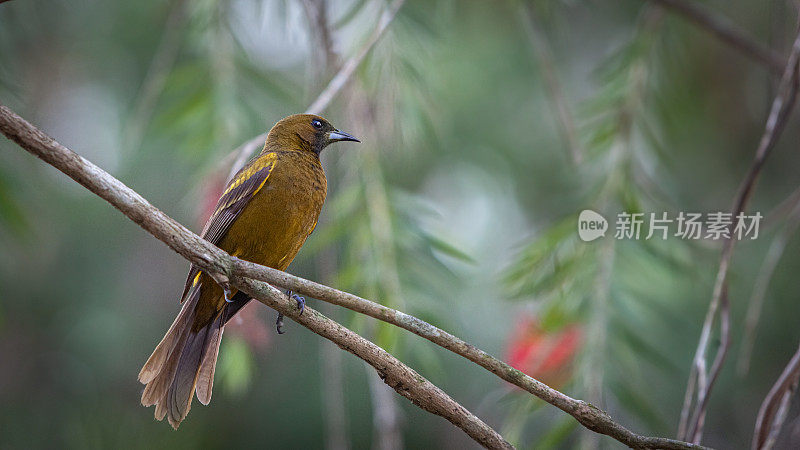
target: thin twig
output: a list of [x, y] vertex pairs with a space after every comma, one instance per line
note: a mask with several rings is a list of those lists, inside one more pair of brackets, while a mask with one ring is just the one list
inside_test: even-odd
[[545, 38], [541, 33], [539, 24], [534, 12], [532, 3], [522, 2], [520, 6], [525, 30], [528, 36], [533, 52], [542, 71], [544, 80], [546, 84], [546, 92], [555, 111], [562, 135], [568, 146], [573, 164], [578, 164], [582, 161], [583, 150], [578, 138], [578, 133], [556, 72], [552, 54]]
[[779, 436], [792, 402], [792, 398], [797, 391], [799, 379], [795, 379], [795, 383], [784, 393], [777, 411], [774, 416], [765, 442], [760, 450], [769, 450], [773, 448]]
[[785, 66], [785, 61], [780, 54], [756, 41], [727, 18], [717, 13], [708, 10], [695, 2], [688, 2], [684, 0], [651, 0], [681, 15], [712, 34], [722, 41], [740, 51], [750, 58], [764, 65], [772, 72], [777, 75], [782, 74]]
[[797, 388], [798, 379], [800, 379], [800, 347], [793, 356], [776, 382], [771, 389], [760, 407], [756, 422], [752, 446], [752, 450], [759, 450], [771, 447], [770, 442], [776, 438], [783, 421], [790, 397], [794, 394]]
[[692, 421], [693, 427], [689, 433], [694, 443], [699, 443], [702, 435], [702, 431], [705, 420], [707, 406], [710, 392], [713, 388], [730, 347], [730, 304], [727, 292], [727, 286], [725, 286], [722, 295], [720, 309], [720, 346], [717, 352], [707, 379], [703, 379], [703, 387], [699, 390], [699, 394], [703, 394], [703, 398], [698, 398], [695, 414]]
[[[323, 112], [346, 84], [375, 45], [382, 37], [405, 0], [395, 0], [382, 14], [375, 29], [362, 48], [344, 63], [341, 68], [311, 105], [306, 109], [306, 113], [319, 114]], [[243, 143], [231, 153], [235, 156], [229, 175], [230, 180], [246, 163], [254, 151], [265, 142], [268, 133], [263, 133]], [[228, 156], [223, 161], [230, 160]]]
[[[634, 433], [613, 420], [607, 413], [583, 401], [574, 399], [532, 378], [474, 346], [417, 318], [362, 298], [267, 267], [234, 258], [193, 233], [150, 204], [145, 199], [103, 170], [63, 146], [5, 107], [0, 104], [0, 132], [23, 148], [55, 167], [111, 204], [136, 223], [188, 260], [206, 271], [224, 275], [232, 278], [236, 286], [251, 294], [255, 293], [260, 300], [302, 324], [313, 328], [319, 325], [319, 332], [340, 345], [358, 344], [361, 354], [383, 355], [382, 350], [363, 341], [351, 342], [346, 339], [357, 339], [336, 323], [315, 312], [297, 316], [296, 303], [272, 288], [269, 284], [276, 285], [365, 314], [406, 329], [474, 362], [505, 380], [522, 388], [571, 415], [587, 428], [609, 436], [633, 448], [694, 449], [704, 447], [671, 439], [642, 436]], [[418, 389], [401, 392], [403, 396], [419, 394]], [[401, 372], [412, 371], [397, 362]], [[417, 381], [423, 384], [428, 382], [417, 374]]]
[[[795, 101], [798, 87], [798, 60], [800, 56], [800, 33], [795, 40], [775, 98], [753, 161], [738, 190], [731, 215], [734, 221], [745, 209], [753, 192], [762, 168], [784, 128]], [[702, 437], [702, 426], [698, 427], [696, 423], [689, 423], [690, 410], [695, 393], [696, 382], [709, 376], [704, 367], [712, 329], [718, 315], [721, 298], [727, 286], [727, 275], [736, 240], [731, 232], [724, 245], [712, 295], [701, 333], [687, 387], [679, 427], [678, 438], [688, 439], [688, 430], [695, 428]], [[698, 404], [709, 395], [710, 385], [698, 390], [695, 404]]]

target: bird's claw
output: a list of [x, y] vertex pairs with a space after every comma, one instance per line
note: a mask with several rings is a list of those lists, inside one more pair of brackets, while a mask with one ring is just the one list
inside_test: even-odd
[[289, 289], [286, 293], [290, 298], [295, 300], [297, 302], [297, 306], [300, 311], [300, 315], [302, 315], [304, 311], [305, 307], [305, 298], [294, 293], [290, 290]]
[[216, 273], [211, 272], [209, 274], [214, 281], [222, 288], [224, 294], [225, 302], [229, 303], [233, 302], [233, 295], [231, 287], [229, 278], [225, 275], [220, 273]]
[[221, 284], [224, 294], [225, 302], [229, 303], [233, 302], [233, 296], [231, 288], [229, 283], [225, 282], [226, 283]]
[[[286, 295], [297, 302], [297, 306], [300, 311], [300, 315], [302, 315], [304, 311], [305, 307], [305, 298], [294, 293], [290, 290], [287, 290]], [[284, 315], [279, 312], [277, 317], [276, 324], [276, 330], [278, 334], [283, 334], [285, 333], [282, 329], [284, 322], [283, 323]]]

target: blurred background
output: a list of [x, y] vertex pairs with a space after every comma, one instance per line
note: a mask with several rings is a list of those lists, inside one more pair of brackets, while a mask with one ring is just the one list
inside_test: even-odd
[[[594, 402], [637, 433], [674, 437], [690, 367], [717, 270], [722, 241], [670, 239], [579, 241], [576, 230], [578, 212], [590, 208], [613, 220], [621, 212], [728, 212], [761, 136], [780, 70], [750, 58], [685, 19], [647, 0], [437, 1], [408, 0], [324, 115], [337, 126], [362, 138], [363, 144], [331, 146], [322, 155], [330, 192], [318, 226], [289, 271], [397, 308], [449, 331], [571, 395]], [[290, 321], [281, 337], [274, 332], [275, 311], [251, 304], [225, 333], [211, 406], [195, 406], [177, 433], [140, 405], [136, 374], [177, 313], [188, 263], [91, 193], [5, 139], [0, 139], [0, 448], [455, 448], [476, 446], [459, 430], [396, 395], [361, 361]], [[287, 115], [305, 110], [346, 60], [364, 49], [389, 3], [363, 0], [185, 0], [124, 2], [15, 0], [0, 5], [0, 101], [70, 148], [104, 168], [174, 218], [198, 232], [229, 174], [232, 150]], [[797, 239], [800, 129], [794, 115], [766, 166], [747, 212], [765, 215], [758, 238], [738, 244], [730, 271], [731, 349], [709, 404], [703, 443], [720, 448], [748, 448], [759, 405], [798, 345], [800, 243]], [[314, 300], [308, 303], [391, 351], [522, 448], [619, 448], [619, 442], [585, 432], [571, 417], [417, 336]], [[794, 39], [798, 6], [792, 1], [715, 0], [702, 3], [784, 58]], [[791, 408], [778, 447], [800, 446], [800, 409]]]

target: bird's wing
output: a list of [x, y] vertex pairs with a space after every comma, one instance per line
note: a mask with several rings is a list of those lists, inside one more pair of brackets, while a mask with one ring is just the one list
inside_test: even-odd
[[[204, 239], [216, 245], [220, 242], [236, 219], [248, 203], [259, 191], [265, 184], [277, 161], [277, 155], [272, 152], [258, 157], [238, 172], [227, 185], [221, 196], [213, 213], [207, 222], [201, 234]], [[189, 272], [181, 302], [189, 289], [197, 280], [200, 271], [198, 267], [192, 265]]]

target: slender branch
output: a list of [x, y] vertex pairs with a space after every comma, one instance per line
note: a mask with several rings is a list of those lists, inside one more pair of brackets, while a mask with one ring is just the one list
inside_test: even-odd
[[765, 66], [774, 74], [779, 75], [783, 73], [785, 62], [780, 54], [756, 41], [727, 18], [701, 6], [696, 2], [688, 2], [684, 0], [650, 0], [680, 15], [704, 29], [725, 43], [738, 50], [748, 57]]
[[698, 398], [697, 405], [694, 417], [692, 421], [693, 426], [688, 435], [692, 437], [693, 442], [698, 443], [702, 436], [702, 433], [710, 391], [712, 390], [728, 352], [730, 345], [730, 305], [726, 287], [725, 285], [721, 300], [721, 315], [720, 313], [721, 340], [720, 347], [717, 352], [710, 371], [707, 380], [703, 379], [703, 385], [699, 391], [703, 396]]
[[[295, 303], [264, 282], [276, 285], [356, 311], [404, 328], [476, 363], [507, 381], [520, 387], [575, 417], [585, 427], [609, 436], [633, 448], [693, 449], [703, 447], [675, 440], [637, 435], [611, 419], [609, 415], [590, 404], [570, 397], [530, 377], [472, 345], [420, 319], [353, 295], [267, 267], [234, 258], [193, 233], [160, 211], [135, 192], [98, 167], [58, 143], [4, 106], [0, 104], [0, 132], [23, 148], [55, 167], [110, 203], [133, 221], [188, 260], [206, 271], [232, 277], [234, 284], [246, 292], [257, 294], [260, 300], [339, 345], [372, 359], [377, 364], [376, 355], [385, 356], [383, 351], [370, 343], [359, 341], [345, 329], [315, 311], [298, 317]], [[400, 392], [405, 396], [436, 393], [417, 374], [415, 380], [422, 386]], [[401, 377], [414, 371], [393, 360], [389, 368], [398, 369], [390, 373], [391, 377]], [[393, 382], [402, 378], [390, 378]]]
[[766, 440], [760, 450], [771, 450], [774, 446], [779, 436], [792, 402], [792, 398], [797, 391], [798, 385], [798, 379], [795, 379], [795, 383], [784, 393], [779, 404], [777, 411], [774, 415]]
[[477, 442], [488, 448], [512, 448], [500, 435], [426, 379], [374, 344], [307, 306], [304, 314], [300, 315], [295, 302], [267, 283], [231, 274], [232, 257], [190, 231], [153, 206], [142, 197], [106, 172], [49, 137], [4, 106], [0, 105], [0, 132], [31, 153], [60, 170], [88, 189], [107, 201], [140, 226], [188, 260], [206, 271], [231, 280], [233, 285], [258, 300], [369, 363], [389, 386], [421, 408], [443, 417], [460, 428]]
[[[405, 0], [395, 0], [382, 14], [375, 29], [362, 48], [344, 63], [341, 68], [319, 95], [306, 110], [306, 113], [319, 114], [327, 108], [330, 103], [340, 92], [375, 45], [381, 38], [403, 4]], [[236, 156], [230, 170], [229, 179], [244, 166], [254, 151], [263, 144], [267, 137], [267, 133], [263, 133], [242, 144], [231, 153]]]
[[770, 448], [780, 430], [791, 397], [797, 389], [798, 380], [800, 380], [800, 347], [793, 356], [761, 405], [756, 421], [752, 447], [755, 450]]
[[[798, 61], [800, 57], [800, 32], [795, 40], [789, 57], [775, 98], [753, 161], [738, 190], [732, 210], [732, 217], [735, 221], [737, 216], [745, 210], [756, 184], [762, 168], [784, 128], [795, 101], [798, 88]], [[684, 400], [684, 407], [681, 414], [678, 437], [685, 439], [689, 436], [686, 431], [696, 428], [698, 437], [694, 442], [698, 442], [702, 434], [702, 426], [689, 422], [689, 413], [695, 393], [696, 381], [705, 379], [709, 376], [705, 368], [705, 362], [712, 329], [718, 315], [721, 299], [727, 288], [727, 275], [736, 240], [731, 232], [724, 245], [711, 299], [695, 354]], [[697, 392], [697, 406], [705, 400], [713, 384], [701, 387]], [[700, 419], [700, 415], [695, 415], [695, 419]], [[715, 370], [722, 368], [715, 365]], [[723, 340], [729, 338], [723, 335]], [[717, 377], [715, 372], [711, 377]]]

